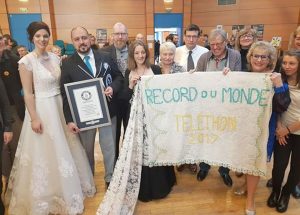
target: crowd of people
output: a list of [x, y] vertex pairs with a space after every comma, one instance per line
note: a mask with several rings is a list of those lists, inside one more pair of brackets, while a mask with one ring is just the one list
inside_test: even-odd
[[[169, 35], [164, 43], [155, 44], [155, 57], [156, 65], [150, 63], [151, 55], [142, 33], [137, 35], [135, 41], [128, 43], [128, 28], [119, 21], [112, 27], [112, 44], [102, 48], [96, 44], [95, 39], [84, 27], [74, 27], [71, 31], [71, 40], [76, 51], [72, 56], [62, 56], [59, 46], [52, 46], [50, 52], [47, 49], [51, 32], [47, 24], [40, 22], [32, 22], [27, 29], [30, 42], [34, 44], [34, 50], [29, 54], [25, 46], [19, 46], [11, 37], [0, 34], [0, 130], [1, 134], [0, 145], [2, 149], [0, 169], [6, 180], [5, 200], [9, 207], [10, 214], [82, 214], [84, 207], [84, 197], [93, 197], [96, 191], [93, 176], [95, 168], [94, 153], [96, 132], [99, 131], [99, 141], [102, 153], [105, 172], [104, 177], [106, 188], [110, 186], [115, 164], [122, 146], [122, 126], [125, 133], [130, 115], [131, 101], [135, 87], [142, 75], [163, 75], [167, 74], [218, 71], [226, 74], [231, 71], [261, 73], [269, 73], [274, 87], [272, 114], [269, 124], [269, 138], [267, 144], [268, 160], [273, 153], [274, 161], [272, 176], [268, 184], [273, 190], [265, 203], [281, 213], [287, 210], [291, 193], [296, 198], [300, 198], [300, 138], [300, 25], [292, 34], [289, 49], [282, 57], [277, 56], [277, 51], [268, 41], [257, 41], [256, 32], [252, 29], [244, 29], [238, 32], [234, 43], [228, 44], [227, 33], [221, 29], [214, 29], [206, 36], [205, 47], [198, 45], [202, 32], [198, 25], [191, 24], [185, 28], [183, 37], [184, 45], [178, 46], [178, 35], [174, 34]], [[65, 84], [102, 77], [111, 121], [109, 126], [82, 131], [74, 121], [64, 86]], [[174, 166], [152, 167], [142, 166], [139, 200], [144, 202], [166, 197], [176, 183]], [[245, 174], [245, 185], [236, 189], [235, 194], [242, 195], [247, 194], [245, 213], [249, 215], [255, 215], [255, 194], [259, 180], [258, 176]], [[197, 164], [184, 164], [176, 167], [178, 174], [187, 167], [198, 181], [202, 181], [209, 175], [210, 165], [201, 161], [198, 168]], [[228, 168], [220, 166], [218, 171], [225, 185], [231, 187], [233, 182]], [[290, 170], [286, 184], [282, 187], [283, 178], [291, 155]], [[0, 214], [4, 214], [4, 207], [1, 200]], [[243, 176], [242, 172], [236, 175]]]

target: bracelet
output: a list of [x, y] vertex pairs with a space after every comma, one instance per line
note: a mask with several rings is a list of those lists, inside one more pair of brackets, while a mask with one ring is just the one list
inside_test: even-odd
[[288, 131], [290, 135], [291, 133], [291, 132], [288, 126], [286, 126], [286, 127]]

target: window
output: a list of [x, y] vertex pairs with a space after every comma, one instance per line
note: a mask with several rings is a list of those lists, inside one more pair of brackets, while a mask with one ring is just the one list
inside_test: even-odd
[[227, 5], [236, 4], [236, 0], [218, 0], [218, 5]]

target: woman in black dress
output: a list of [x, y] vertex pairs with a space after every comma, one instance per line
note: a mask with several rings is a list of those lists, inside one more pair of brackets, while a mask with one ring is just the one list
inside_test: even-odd
[[[129, 45], [128, 60], [128, 68], [125, 73], [124, 85], [124, 89], [120, 98], [125, 100], [129, 102], [134, 92], [134, 88], [141, 76], [146, 75], [156, 75], [161, 74], [161, 70], [159, 66], [154, 65], [150, 65], [149, 55], [149, 51], [147, 46], [141, 41], [135, 41]], [[146, 166], [142, 166], [140, 189], [138, 199], [145, 202], [150, 201], [154, 199], [160, 199], [166, 197], [170, 192], [173, 186], [176, 182], [176, 178], [173, 166], [150, 167]], [[128, 112], [128, 120], [130, 114]]]

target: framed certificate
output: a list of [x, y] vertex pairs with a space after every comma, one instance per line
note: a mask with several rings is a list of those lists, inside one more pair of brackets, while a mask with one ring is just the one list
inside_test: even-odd
[[109, 113], [107, 104], [106, 97], [103, 92], [104, 91], [103, 86], [104, 86], [101, 78], [96, 78], [98, 79], [93, 79], [76, 82], [70, 83], [64, 85], [69, 104], [74, 122], [76, 123], [80, 130], [87, 130], [99, 127], [110, 125], [111, 121]]

